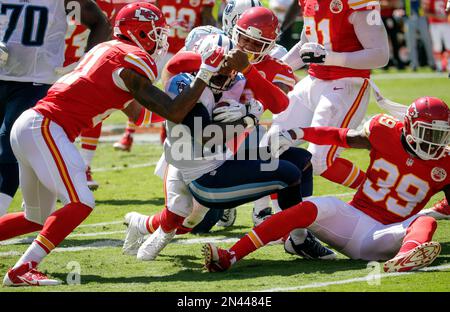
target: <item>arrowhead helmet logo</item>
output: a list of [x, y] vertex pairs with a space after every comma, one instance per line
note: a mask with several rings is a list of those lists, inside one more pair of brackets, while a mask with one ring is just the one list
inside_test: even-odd
[[139, 21], [158, 21], [159, 19], [159, 17], [151, 10], [144, 8], [139, 8], [139, 9], [135, 11], [135, 17], [138, 18]]

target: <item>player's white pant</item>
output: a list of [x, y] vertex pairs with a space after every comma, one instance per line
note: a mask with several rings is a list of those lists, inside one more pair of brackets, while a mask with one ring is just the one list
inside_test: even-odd
[[202, 221], [209, 209], [199, 204], [193, 197], [188, 187], [184, 181], [181, 173], [178, 169], [171, 165], [168, 165], [166, 171], [164, 182], [164, 187], [166, 203], [166, 206], [168, 210], [178, 215], [186, 218], [183, 223], [183, 226], [190, 228], [194, 227]]
[[318, 207], [318, 214], [316, 220], [308, 228], [317, 238], [326, 243], [345, 255], [352, 259], [360, 259], [369, 261], [386, 260], [393, 258], [399, 250], [408, 227], [418, 216], [416, 215], [400, 223], [385, 225], [377, 221], [366, 214], [348, 204], [334, 197], [319, 197], [307, 199]]
[[448, 23], [430, 23], [430, 32], [432, 40], [433, 48], [433, 52], [438, 53], [442, 52], [443, 48], [443, 44], [445, 45], [445, 49], [450, 52], [450, 24]]
[[[288, 94], [289, 100], [289, 107], [283, 112], [274, 116], [272, 126], [269, 131], [269, 135], [284, 129], [291, 129], [295, 127], [311, 127], [324, 126], [350, 128], [357, 128], [364, 118], [368, 105], [370, 94], [370, 85], [367, 79], [353, 77], [327, 81], [308, 76], [298, 82], [292, 91]], [[342, 149], [335, 146], [310, 144], [308, 149], [312, 154], [312, 162], [315, 174], [320, 175], [331, 165], [334, 160], [340, 153]]]
[[11, 134], [11, 146], [18, 161], [20, 173], [20, 185], [23, 197], [23, 205], [26, 219], [43, 225], [47, 217], [55, 210], [56, 198], [64, 204], [80, 202], [93, 208], [95, 204], [93, 196], [87, 185], [84, 162], [75, 145], [70, 141], [62, 128], [57, 124], [34, 110], [28, 109], [14, 123]]

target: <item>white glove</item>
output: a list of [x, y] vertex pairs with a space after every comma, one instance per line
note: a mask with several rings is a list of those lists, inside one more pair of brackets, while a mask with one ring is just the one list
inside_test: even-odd
[[321, 44], [310, 42], [303, 44], [300, 50], [300, 56], [302, 60], [305, 64], [324, 64], [327, 53], [325, 49]]
[[9, 53], [8, 49], [4, 43], [0, 41], [0, 67], [1, 67], [5, 66], [8, 60], [9, 54]]
[[222, 47], [216, 46], [209, 46], [201, 52], [202, 62], [199, 72], [197, 74], [197, 78], [201, 79], [207, 84], [208, 84], [212, 76], [219, 72], [220, 69], [225, 60], [225, 51]]
[[259, 120], [264, 111], [264, 107], [263, 106], [260, 102], [255, 99], [251, 98], [246, 104], [247, 111], [247, 115], [252, 115], [256, 117]]
[[298, 142], [298, 140], [303, 139], [303, 130], [300, 128], [296, 128], [291, 130], [295, 132], [295, 138], [294, 140], [288, 130], [282, 130], [281, 132], [275, 133], [269, 138], [269, 144], [272, 157], [278, 158], [287, 150]]
[[247, 115], [247, 109], [245, 105], [236, 101], [232, 99], [226, 99], [222, 101], [230, 104], [227, 106], [223, 106], [213, 109], [213, 120], [215, 121], [224, 123], [237, 121]]

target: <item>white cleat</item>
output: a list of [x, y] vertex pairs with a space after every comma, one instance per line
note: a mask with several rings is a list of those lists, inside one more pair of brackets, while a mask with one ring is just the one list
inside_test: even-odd
[[141, 246], [138, 251], [137, 255], [137, 259], [145, 261], [149, 261], [154, 260], [165, 247], [166, 247], [176, 234], [176, 230], [172, 231], [173, 232], [166, 233], [159, 227], [154, 233], [150, 235], [147, 239]]
[[385, 272], [403, 272], [420, 269], [429, 265], [435, 260], [440, 253], [441, 249], [441, 245], [437, 242], [427, 242], [422, 244], [407, 252], [400, 254], [384, 263], [383, 268]]
[[27, 262], [14, 269], [10, 269], [6, 274], [3, 280], [3, 286], [11, 287], [26, 286], [53, 286], [60, 285], [61, 281], [48, 278], [46, 275], [36, 270], [37, 264], [36, 262]]
[[141, 218], [145, 218], [148, 216], [135, 212], [130, 212], [125, 215], [125, 219], [124, 223], [127, 227], [126, 234], [122, 250], [123, 250], [123, 254], [130, 255], [136, 255], [140, 246], [141, 246], [144, 241], [144, 235], [139, 230], [138, 224]]

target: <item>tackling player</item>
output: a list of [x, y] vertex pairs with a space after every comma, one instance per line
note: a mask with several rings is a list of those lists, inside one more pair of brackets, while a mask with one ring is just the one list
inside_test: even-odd
[[[70, 20], [68, 26], [65, 41], [66, 42], [64, 67], [61, 71], [64, 75], [74, 69], [80, 59], [88, 49], [87, 48], [90, 32], [90, 30], [83, 25], [74, 20]], [[93, 178], [91, 172], [91, 163], [96, 150], [102, 127], [102, 123], [100, 123], [93, 128], [89, 129], [83, 129], [80, 136], [81, 147], [80, 152], [86, 164], [86, 176], [88, 185], [91, 190], [95, 190], [98, 189], [99, 185]], [[137, 2], [136, 0], [97, 0], [96, 2], [99, 7], [106, 16], [112, 25], [116, 15], [120, 10], [120, 9], [130, 3]]]
[[[58, 78], [58, 74], [55, 69], [63, 66], [64, 56], [64, 35], [66, 31], [66, 14], [73, 14], [84, 25], [91, 30], [87, 50], [95, 45], [108, 39], [111, 31], [110, 25], [95, 3], [90, 0], [64, 1], [42, 0], [25, 1], [15, 0], [6, 0], [0, 2], [0, 46], [4, 47], [0, 51], [0, 102], [2, 107], [0, 137], [0, 216], [5, 214], [19, 186], [19, 169], [10, 144], [10, 135], [12, 125], [22, 112], [35, 105], [38, 100], [45, 96], [49, 88]], [[77, 10], [75, 4], [79, 6]]]
[[[223, 50], [212, 46], [202, 56], [202, 65], [190, 88], [173, 99], [152, 84], [157, 77], [156, 58], [160, 57], [167, 48], [167, 27], [163, 14], [157, 7], [145, 2], [139, 2], [125, 6], [117, 15], [114, 35], [115, 39], [98, 45], [85, 55], [75, 70], [59, 79], [51, 88], [46, 96], [35, 107], [24, 112], [14, 124], [11, 137], [11, 144], [19, 163], [24, 212], [8, 214], [0, 218], [0, 241], [35, 231], [41, 232], [16, 264], [5, 276], [3, 282], [4, 286], [57, 285], [58, 281], [49, 278], [37, 270], [38, 264], [76, 228], [92, 211], [95, 205], [92, 193], [87, 186], [83, 160], [73, 142], [83, 129], [94, 126], [118, 109], [137, 120], [146, 108], [156, 112], [171, 122], [180, 123], [196, 103], [210, 79], [220, 68], [224, 60]], [[54, 212], [57, 198], [63, 203], [64, 207]]]
[[[430, 97], [423, 97], [415, 101], [409, 107], [403, 123], [387, 115], [378, 115], [367, 122], [361, 132], [345, 128], [322, 127], [298, 128], [281, 132], [277, 143], [271, 146], [275, 154], [279, 154], [294, 144], [295, 140], [302, 139], [317, 144], [328, 144], [343, 147], [363, 148], [370, 150], [370, 163], [364, 180], [350, 203], [346, 203], [335, 197], [318, 197], [301, 203], [295, 207], [276, 214], [257, 227], [228, 250], [218, 248], [211, 244], [204, 245], [206, 268], [210, 271], [224, 271], [234, 263], [253, 251], [273, 240], [286, 235], [287, 229], [308, 228], [319, 238], [352, 259], [375, 260], [389, 260], [384, 263], [384, 272], [399, 272], [419, 269], [432, 263], [442, 250], [440, 244], [431, 240], [438, 224], [433, 217], [416, 215], [436, 193], [443, 191], [448, 202], [450, 196], [450, 151], [447, 146], [450, 142], [450, 109], [442, 100]], [[290, 239], [285, 242], [285, 250], [293, 255], [298, 253], [294, 242]]]
[[[290, 103], [289, 108], [281, 114], [274, 116], [272, 128], [269, 133], [298, 126], [328, 126], [356, 128], [362, 121], [368, 105], [370, 93], [369, 81], [371, 69], [384, 67], [389, 60], [389, 48], [387, 35], [379, 13], [379, 1], [339, 0], [298, 0], [302, 7], [305, 21], [301, 41], [282, 59], [295, 70], [309, 64], [308, 76], [301, 80], [289, 95]], [[308, 149], [313, 155], [312, 160], [315, 174], [320, 175], [334, 182], [356, 189], [364, 179], [364, 172], [349, 161], [339, 157], [341, 149], [334, 146], [319, 146], [311, 143]]]
[[[180, 49], [184, 47], [186, 37], [193, 28], [202, 25], [215, 25], [216, 22], [212, 14], [212, 10], [214, 6], [215, 1], [211, 0], [157, 0], [153, 3], [159, 7], [165, 16], [167, 22], [170, 27], [169, 29], [168, 40], [169, 45], [168, 52], [165, 57], [158, 62], [158, 72], [161, 73], [164, 66]], [[124, 135], [119, 141], [113, 144], [114, 149], [125, 151], [130, 151], [133, 141], [133, 136], [135, 132], [136, 126], [132, 121], [128, 121]]]

